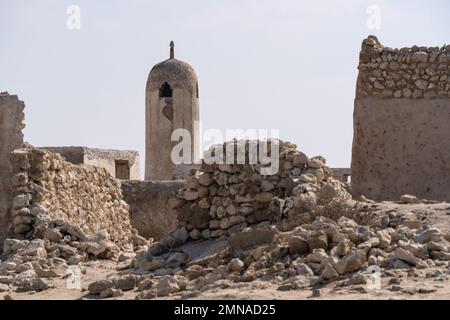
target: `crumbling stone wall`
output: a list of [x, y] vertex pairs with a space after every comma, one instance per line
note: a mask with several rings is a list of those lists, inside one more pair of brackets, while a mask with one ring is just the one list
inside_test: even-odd
[[363, 41], [358, 69], [359, 69], [356, 97], [359, 98], [370, 96], [382, 98], [407, 98], [411, 99], [426, 98], [450, 98], [450, 79], [449, 75], [450, 65], [450, 45], [440, 47], [421, 47], [415, 46], [408, 48], [395, 49], [382, 46], [375, 36], [370, 36]]
[[22, 130], [24, 126], [24, 112], [24, 103], [18, 99], [17, 95], [10, 95], [6, 92], [2, 92], [0, 95], [0, 245], [6, 236], [6, 232], [9, 208], [10, 208], [12, 196], [11, 193], [11, 185], [12, 169], [10, 161], [10, 157], [13, 150], [17, 148], [21, 148], [23, 144], [23, 137]]
[[109, 240], [125, 249], [133, 244], [133, 236], [136, 232], [131, 226], [129, 218], [129, 207], [123, 199], [120, 187], [120, 181], [112, 177], [105, 169], [87, 165], [74, 165], [64, 160], [61, 155], [40, 149], [29, 148], [15, 150], [13, 154], [13, 201], [12, 220], [10, 224], [10, 231], [15, 238], [30, 238], [35, 231], [34, 227], [38, 220], [49, 218], [64, 221], [81, 226], [86, 234], [94, 233], [100, 230], [107, 230]]
[[[279, 169], [277, 173], [272, 175], [262, 175], [261, 170], [264, 166], [259, 162], [255, 164], [248, 163], [249, 142], [246, 142], [246, 164], [209, 164], [203, 163], [199, 171], [187, 178], [184, 188], [179, 191], [177, 200], [171, 201], [171, 206], [179, 211], [178, 218], [181, 227], [190, 239], [215, 239], [232, 235], [239, 231], [248, 227], [266, 226], [280, 221], [285, 218], [286, 223], [296, 223], [300, 220], [304, 223], [310, 220], [312, 212], [318, 212], [323, 208], [328, 207], [334, 202], [348, 199], [349, 195], [340, 182], [331, 177], [331, 171], [325, 164], [325, 159], [321, 156], [310, 158], [298, 150], [296, 145], [288, 142], [272, 141], [279, 144]], [[228, 144], [238, 143], [233, 141], [223, 144], [224, 155]], [[178, 231], [179, 235], [184, 232]]]
[[431, 48], [414, 46], [410, 48], [394, 49], [382, 46], [375, 37], [370, 36], [363, 41], [360, 57], [354, 113], [354, 132], [352, 156], [352, 191], [355, 196], [363, 195], [374, 200], [396, 200], [403, 194], [413, 194], [419, 197], [436, 200], [450, 200], [450, 125], [450, 45]]
[[132, 226], [137, 229], [139, 234], [146, 238], [151, 238], [158, 240], [166, 236], [175, 230], [177, 226], [177, 212], [169, 206], [170, 199], [174, 198], [179, 190], [183, 187], [185, 181], [179, 180], [173, 181], [122, 181], [122, 190], [124, 199], [130, 206], [130, 218]]

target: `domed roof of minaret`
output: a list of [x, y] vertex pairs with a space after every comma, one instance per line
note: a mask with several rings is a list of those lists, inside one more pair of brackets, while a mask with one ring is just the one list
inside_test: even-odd
[[152, 90], [160, 87], [164, 82], [168, 82], [171, 87], [192, 90], [196, 90], [197, 80], [196, 74], [193, 68], [187, 63], [177, 59], [175, 59], [174, 50], [174, 42], [170, 41], [170, 58], [155, 65], [150, 72], [147, 83], [147, 88]]

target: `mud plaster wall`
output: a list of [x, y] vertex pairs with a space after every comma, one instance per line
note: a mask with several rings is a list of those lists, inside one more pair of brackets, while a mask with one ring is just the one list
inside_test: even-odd
[[0, 93], [0, 98], [0, 244], [1, 244], [6, 235], [7, 228], [8, 212], [12, 202], [11, 186], [12, 168], [10, 160], [11, 154], [14, 149], [22, 147], [23, 143], [23, 137], [22, 130], [24, 126], [23, 122], [24, 118], [24, 103], [19, 100], [17, 96], [4, 93]]
[[132, 226], [136, 228], [141, 236], [148, 238], [160, 239], [176, 229], [177, 225], [177, 212], [169, 208], [167, 204], [168, 200], [175, 197], [179, 189], [183, 187], [183, 180], [176, 180], [174, 181], [122, 181], [122, 190], [124, 199], [130, 206], [130, 218]]
[[355, 100], [354, 121], [354, 134], [352, 164], [352, 190], [354, 195], [363, 195], [374, 200], [397, 200], [403, 194], [413, 194], [421, 198], [450, 201], [450, 99], [385, 99], [374, 97], [364, 97]]
[[383, 46], [376, 37], [371, 36], [363, 40], [359, 59], [354, 116], [354, 130], [351, 174], [353, 196], [363, 195], [374, 200], [397, 200], [403, 194], [413, 194], [419, 197], [436, 200], [450, 200], [450, 44], [439, 47], [424, 47], [414, 46], [397, 49]]

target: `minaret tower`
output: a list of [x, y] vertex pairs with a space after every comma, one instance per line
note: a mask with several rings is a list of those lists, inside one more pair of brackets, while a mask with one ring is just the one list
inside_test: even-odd
[[171, 142], [171, 136], [173, 131], [180, 128], [187, 129], [191, 136], [191, 157], [192, 161], [198, 157], [199, 137], [198, 127], [199, 115], [198, 81], [194, 70], [190, 65], [182, 61], [175, 59], [175, 46], [173, 41], [170, 41], [170, 55], [168, 59], [154, 66], [150, 72], [146, 87], [146, 145], [145, 180], [173, 180], [173, 163], [171, 159], [172, 147], [179, 142]]

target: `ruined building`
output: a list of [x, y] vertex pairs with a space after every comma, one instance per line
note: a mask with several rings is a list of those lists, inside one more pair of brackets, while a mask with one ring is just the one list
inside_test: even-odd
[[352, 190], [354, 195], [363, 195], [374, 200], [394, 200], [406, 193], [425, 199], [450, 201], [450, 45], [430, 48], [414, 46], [410, 48], [394, 49], [382, 46], [376, 37], [370, 36], [363, 41], [360, 57], [354, 113], [354, 135], [352, 155]]
[[198, 131], [199, 111], [199, 96], [197, 76], [190, 65], [174, 58], [174, 42], [170, 43], [170, 58], [154, 66], [150, 72], [147, 83], [146, 90], [146, 147], [145, 180], [172, 180], [174, 176], [174, 167], [171, 157], [172, 148], [178, 141], [173, 142], [171, 136], [175, 129], [187, 129], [191, 136], [191, 161], [199, 156], [199, 135]]
[[[0, 93], [0, 243], [6, 236], [29, 237], [35, 228], [37, 212], [45, 212], [53, 218], [63, 218], [75, 223], [83, 223], [94, 232], [106, 228], [119, 243], [132, 236], [131, 227], [141, 235], [158, 239], [174, 230], [178, 223], [176, 211], [168, 204], [184, 184], [175, 178], [189, 176], [182, 165], [174, 165], [171, 159], [172, 147], [179, 142], [171, 136], [174, 129], [186, 129], [190, 134], [192, 160], [199, 156], [199, 135], [197, 123], [199, 119], [198, 80], [192, 67], [174, 58], [174, 46], [171, 42], [170, 58], [154, 66], [148, 78], [146, 90], [146, 148], [145, 181], [139, 180], [139, 154], [134, 151], [105, 150], [80, 147], [56, 147], [34, 148], [23, 141], [24, 104], [17, 96]], [[439, 48], [416, 47], [393, 49], [382, 46], [375, 37], [371, 36], [363, 41], [360, 57], [354, 116], [354, 137], [352, 154], [351, 189], [354, 196], [362, 195], [375, 200], [394, 200], [407, 193], [431, 200], [450, 200], [450, 64], [450, 45]], [[343, 168], [334, 171], [333, 175], [346, 182], [351, 172]], [[125, 218], [130, 219], [125, 231], [115, 229], [114, 223]]]

